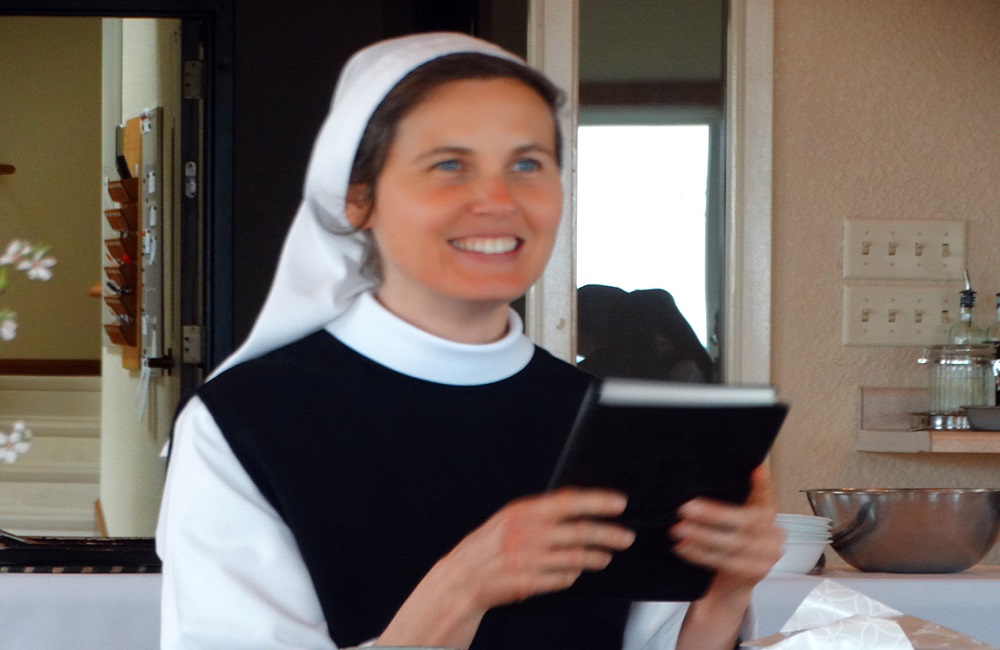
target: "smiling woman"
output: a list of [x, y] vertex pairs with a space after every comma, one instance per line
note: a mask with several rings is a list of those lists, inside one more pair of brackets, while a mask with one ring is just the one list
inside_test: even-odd
[[[766, 473], [755, 472], [753, 494], [743, 506], [695, 500], [680, 511], [678, 553], [719, 575], [703, 599], [689, 605], [651, 604], [642, 623], [631, 618], [631, 603], [581, 600], [564, 591], [585, 571], [601, 571], [636, 535], [613, 520], [626, 506], [622, 495], [609, 490], [568, 487], [550, 492], [544, 489], [592, 377], [531, 343], [509, 303], [538, 279], [553, 245], [562, 209], [555, 114], [557, 91], [516, 57], [490, 43], [454, 33], [429, 33], [383, 41], [357, 52], [340, 76], [330, 114], [317, 139], [301, 206], [287, 236], [270, 295], [247, 342], [204, 384], [178, 415], [157, 541], [164, 564], [164, 647], [247, 647], [278, 636], [303, 639], [309, 646], [416, 643], [462, 648], [556, 647], [601, 648], [645, 645], [651, 631], [706, 648], [731, 648], [753, 585], [765, 574], [779, 551]], [[357, 157], [382, 130], [367, 129], [398, 91], [409, 96], [379, 157]], [[366, 243], [376, 249], [382, 274], [365, 278], [361, 267]], [[375, 470], [380, 480], [356, 486]], [[407, 91], [426, 82], [426, 93]], [[420, 528], [419, 538], [399, 533]]]
[[[381, 301], [396, 315], [435, 334], [459, 336], [468, 344], [495, 341], [507, 326], [507, 304], [524, 293], [541, 272], [549, 256], [559, 222], [562, 197], [556, 151], [555, 125], [551, 107], [534, 91], [518, 81], [509, 79], [474, 80], [436, 88], [400, 121], [370, 202], [349, 201], [347, 217], [372, 235], [381, 265]], [[479, 314], [493, 323], [481, 331], [444, 331], [445, 315], [470, 310], [472, 299]], [[355, 196], [367, 194], [365, 185], [353, 187]], [[433, 61], [424, 72], [433, 75]]]

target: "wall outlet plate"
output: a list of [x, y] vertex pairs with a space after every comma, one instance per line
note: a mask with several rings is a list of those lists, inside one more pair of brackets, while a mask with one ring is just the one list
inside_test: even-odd
[[958, 318], [960, 292], [964, 284], [927, 286], [913, 285], [845, 285], [843, 293], [843, 341], [844, 345], [867, 346], [927, 346], [947, 343], [947, 330]]
[[963, 279], [963, 273], [966, 268], [966, 249], [967, 223], [962, 220], [847, 219], [844, 224], [843, 277], [849, 279], [950, 281]]

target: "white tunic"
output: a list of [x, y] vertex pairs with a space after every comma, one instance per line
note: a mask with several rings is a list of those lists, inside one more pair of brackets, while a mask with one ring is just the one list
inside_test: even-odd
[[[244, 650], [248, 648], [335, 650], [309, 576], [290, 530], [257, 488], [234, 455], [205, 405], [196, 397], [187, 404], [177, 419], [173, 448], [157, 533], [157, 550], [164, 563], [161, 631], [162, 649]], [[327, 329], [349, 347], [394, 370], [429, 381], [459, 385], [487, 383], [510, 377], [530, 361], [534, 346], [521, 332], [521, 321], [512, 311], [510, 333], [501, 341], [486, 345], [467, 345], [439, 339], [398, 319], [384, 309], [367, 293]], [[625, 650], [673, 649], [686, 609], [686, 603], [637, 603], [632, 606], [623, 644]]]

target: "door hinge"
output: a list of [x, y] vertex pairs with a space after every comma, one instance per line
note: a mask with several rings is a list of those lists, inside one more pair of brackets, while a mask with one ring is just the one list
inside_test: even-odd
[[191, 199], [196, 198], [198, 189], [198, 175], [197, 164], [192, 161], [187, 161], [184, 166], [184, 194], [186, 198]]
[[182, 93], [184, 99], [193, 99], [198, 100], [203, 99], [204, 67], [204, 62], [199, 60], [187, 60], [183, 62]]
[[198, 325], [187, 325], [182, 327], [182, 363], [189, 364], [199, 364], [203, 363], [202, 347], [203, 327]]

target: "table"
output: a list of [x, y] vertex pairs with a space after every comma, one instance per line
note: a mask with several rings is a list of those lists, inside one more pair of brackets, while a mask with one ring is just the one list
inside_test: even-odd
[[902, 612], [956, 630], [1000, 649], [1000, 566], [978, 566], [963, 572], [951, 574], [908, 574], [866, 573], [850, 569], [837, 568], [818, 575], [771, 574], [756, 587], [753, 595], [752, 638], [759, 638], [778, 632], [809, 592], [826, 578]]
[[0, 577], [0, 646], [5, 650], [107, 650], [111, 649], [154, 650], [159, 647], [159, 609], [161, 576], [157, 574], [102, 574], [2, 573]]
[[[0, 574], [0, 646], [5, 650], [104, 650], [121, 648], [131, 650], [158, 649], [160, 585], [160, 574], [11, 574]], [[821, 576], [772, 574], [756, 587], [753, 598], [752, 639], [777, 632], [811, 590], [824, 579], [830, 579], [905, 613], [957, 630], [1000, 649], [1000, 567], [982, 566], [961, 573], [926, 575], [867, 573], [843, 569], [829, 570]]]

